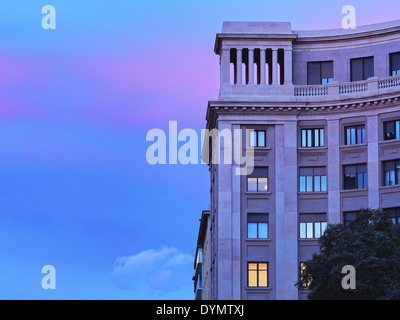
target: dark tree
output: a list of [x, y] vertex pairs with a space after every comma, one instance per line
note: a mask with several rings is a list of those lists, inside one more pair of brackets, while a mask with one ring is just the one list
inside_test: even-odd
[[[310, 293], [307, 297], [311, 300], [365, 300], [400, 299], [400, 224], [393, 224], [388, 214], [380, 210], [371, 210], [367, 209], [360, 212], [355, 219], [347, 225], [329, 225], [324, 234], [320, 239], [320, 252], [313, 255], [311, 260], [306, 261], [302, 279], [295, 285], [301, 288], [308, 285]], [[342, 274], [342, 268], [347, 265], [354, 266], [356, 273], [356, 290], [342, 288], [342, 281], [346, 274]]]

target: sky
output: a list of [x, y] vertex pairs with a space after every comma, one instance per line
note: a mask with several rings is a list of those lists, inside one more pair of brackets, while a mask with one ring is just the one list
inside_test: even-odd
[[[168, 121], [177, 121], [178, 129], [192, 128], [198, 132], [205, 127], [207, 101], [218, 99], [219, 81], [219, 61], [213, 50], [216, 33], [221, 32], [222, 21], [290, 21], [294, 30], [341, 28], [342, 7], [349, 4], [356, 8], [357, 26], [400, 19], [400, 4], [398, 0], [374, 1], [365, 0], [341, 1], [190, 0], [152, 1], [124, 0], [104, 1], [84, 0], [6, 0], [0, 7], [0, 299], [75, 299], [190, 300], [194, 298], [192, 277], [199, 222], [202, 210], [208, 209], [209, 179], [207, 166], [203, 164], [180, 164], [150, 165], [146, 159], [146, 151], [153, 142], [146, 141], [147, 132], [156, 128], [164, 129], [168, 137]], [[56, 30], [42, 29], [42, 8], [51, 4], [56, 10]], [[56, 271], [56, 289], [42, 289], [42, 266], [53, 265]]]

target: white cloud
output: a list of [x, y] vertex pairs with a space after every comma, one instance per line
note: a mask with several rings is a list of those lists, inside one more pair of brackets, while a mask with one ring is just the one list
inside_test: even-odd
[[161, 299], [175, 291], [187, 296], [180, 299], [192, 299], [193, 291], [189, 289], [194, 287], [191, 279], [193, 274], [193, 258], [190, 254], [184, 253], [173, 247], [163, 247], [158, 250], [147, 250], [134, 255], [117, 258], [112, 274], [118, 286], [124, 289], [146, 292], [151, 292], [153, 296], [149, 299]]

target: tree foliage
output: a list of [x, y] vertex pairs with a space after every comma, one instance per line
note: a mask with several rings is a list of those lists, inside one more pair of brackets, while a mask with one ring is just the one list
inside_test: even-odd
[[[310, 291], [308, 298], [312, 300], [365, 300], [400, 299], [400, 224], [393, 224], [389, 216], [384, 211], [367, 209], [361, 211], [356, 218], [347, 225], [340, 224], [336, 225], [329, 225], [324, 234], [320, 239], [320, 252], [313, 255], [311, 260], [306, 261], [302, 279], [295, 285], [301, 288], [307, 284]], [[356, 290], [342, 288], [342, 281], [346, 274], [341, 274], [342, 268], [347, 265], [355, 266], [356, 274]]]

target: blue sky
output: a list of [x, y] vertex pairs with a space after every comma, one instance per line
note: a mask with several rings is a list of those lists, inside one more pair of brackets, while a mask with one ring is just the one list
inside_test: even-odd
[[[15, 0], [2, 3], [0, 13], [0, 221], [0, 299], [193, 299], [193, 261], [201, 211], [208, 208], [209, 180], [207, 167], [203, 165], [177, 165], [151, 166], [146, 161], [146, 133], [153, 128], [168, 129], [168, 121], [178, 120], [178, 129], [192, 128], [198, 131], [204, 127], [207, 101], [216, 99], [218, 91], [218, 57], [213, 54], [214, 39], [224, 20], [291, 21], [293, 29], [314, 29], [341, 28], [341, 8], [347, 4], [355, 5], [357, 12], [357, 23], [361, 25], [399, 19], [400, 5], [398, 1], [278, 1], [137, 1]], [[41, 267], [49, 264], [55, 266], [57, 289], [44, 291], [41, 286]], [[49, 3], [56, 8], [57, 30], [43, 30], [41, 8]]]

